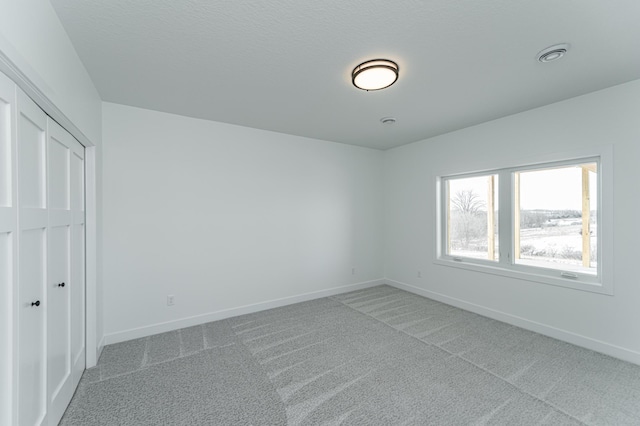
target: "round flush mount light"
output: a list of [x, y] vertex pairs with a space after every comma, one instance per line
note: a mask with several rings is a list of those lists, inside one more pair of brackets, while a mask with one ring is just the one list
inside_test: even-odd
[[355, 67], [352, 72], [352, 82], [355, 87], [367, 91], [372, 91], [384, 89], [392, 85], [397, 81], [399, 74], [399, 68], [397, 64], [391, 60], [381, 59], [376, 59], [364, 62]]
[[555, 61], [563, 57], [567, 52], [570, 46], [571, 45], [564, 43], [566, 44], [560, 44], [549, 47], [541, 51], [537, 55], [537, 59], [539, 62], [546, 63], [550, 62]]
[[385, 125], [392, 125], [396, 123], [396, 118], [392, 117], [384, 117], [380, 119], [380, 122]]

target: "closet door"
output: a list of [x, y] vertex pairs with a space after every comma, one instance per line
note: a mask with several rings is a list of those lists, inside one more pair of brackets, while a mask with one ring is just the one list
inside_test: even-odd
[[10, 425], [14, 410], [14, 403], [16, 399], [12, 393], [15, 385], [13, 380], [14, 338], [13, 326], [17, 323], [14, 318], [17, 302], [14, 298], [17, 285], [17, 226], [16, 175], [15, 116], [16, 92], [14, 83], [2, 74], [0, 74], [0, 425]]
[[73, 392], [71, 368], [71, 287], [75, 284], [70, 281], [71, 234], [70, 177], [71, 151], [69, 147], [70, 135], [56, 123], [48, 118], [48, 137], [47, 141], [48, 159], [48, 190], [49, 212], [47, 323], [48, 348], [47, 352], [49, 412], [50, 422], [55, 424], [62, 415], [65, 407]]
[[27, 426], [45, 424], [47, 420], [46, 346], [47, 246], [47, 229], [48, 223], [47, 200], [46, 117], [45, 115], [26, 95], [18, 91], [17, 144], [18, 208], [18, 350], [17, 358], [18, 404], [18, 424]]
[[57, 424], [72, 397], [75, 388], [84, 369], [85, 362], [84, 339], [84, 154], [84, 148], [65, 130], [49, 118], [48, 123], [48, 179], [49, 219], [48, 264], [49, 268], [48, 295], [48, 370], [49, 420], [50, 424]]

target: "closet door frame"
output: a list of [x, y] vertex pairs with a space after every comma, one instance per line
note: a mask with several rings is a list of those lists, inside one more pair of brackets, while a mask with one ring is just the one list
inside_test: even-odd
[[14, 61], [17, 57], [19, 61], [20, 55], [15, 52], [6, 52], [0, 51], [0, 71], [10, 79], [48, 115], [75, 137], [85, 148], [85, 217], [86, 223], [85, 234], [86, 268], [85, 272], [86, 294], [86, 310], [85, 314], [86, 330], [85, 342], [86, 348], [86, 369], [95, 366], [104, 345], [104, 333], [102, 322], [98, 320], [98, 313], [101, 312], [99, 299], [98, 266], [98, 196], [97, 192], [99, 187], [98, 172], [100, 165], [101, 153], [96, 143], [101, 141], [92, 141], [64, 114], [46, 94], [51, 89], [40, 79], [36, 77], [35, 81], [26, 74], [31, 71], [26, 63]]
[[[98, 199], [97, 195], [99, 158], [98, 148], [57, 108], [39, 88], [35, 85], [0, 50], [0, 254], [6, 258], [0, 261], [0, 334], [0, 424], [16, 425], [19, 409], [17, 388], [19, 378], [17, 373], [20, 347], [18, 336], [20, 294], [18, 286], [19, 264], [19, 209], [17, 169], [19, 98], [27, 98], [46, 114], [62, 125], [80, 144], [84, 151], [84, 246], [85, 262], [84, 349], [85, 355], [76, 360], [76, 366], [94, 367], [104, 344], [102, 324], [97, 317], [100, 311], [98, 303], [97, 272], [98, 267], [97, 256], [97, 211]], [[79, 380], [81, 373], [74, 375], [74, 381]], [[46, 301], [46, 288], [42, 298]], [[46, 355], [46, 334], [45, 330], [45, 351]]]

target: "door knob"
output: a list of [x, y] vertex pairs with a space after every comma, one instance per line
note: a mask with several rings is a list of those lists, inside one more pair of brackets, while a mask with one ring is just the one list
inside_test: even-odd
[[31, 303], [31, 306], [36, 306], [36, 307], [40, 306], [40, 301], [38, 300], [36, 301]]
[[65, 283], [63, 282], [56, 285], [59, 287], [65, 287]]

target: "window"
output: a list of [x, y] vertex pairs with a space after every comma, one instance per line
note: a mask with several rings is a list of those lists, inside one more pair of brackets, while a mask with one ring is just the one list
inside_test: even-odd
[[518, 172], [514, 172], [514, 212], [515, 235], [514, 255], [515, 263], [561, 270], [567, 270], [592, 274], [597, 274], [597, 162], [587, 163]]
[[499, 257], [499, 250], [497, 220], [498, 214], [496, 202], [498, 187], [498, 175], [493, 174], [474, 177], [448, 179], [447, 215], [448, 255], [459, 256], [496, 261]]
[[[486, 172], [439, 176], [439, 235], [437, 263], [569, 287], [611, 294], [611, 286], [603, 278], [605, 270], [601, 257], [605, 241], [610, 241], [610, 235], [603, 239], [602, 182], [601, 170], [603, 155], [499, 169]], [[605, 234], [611, 228], [604, 228]]]

